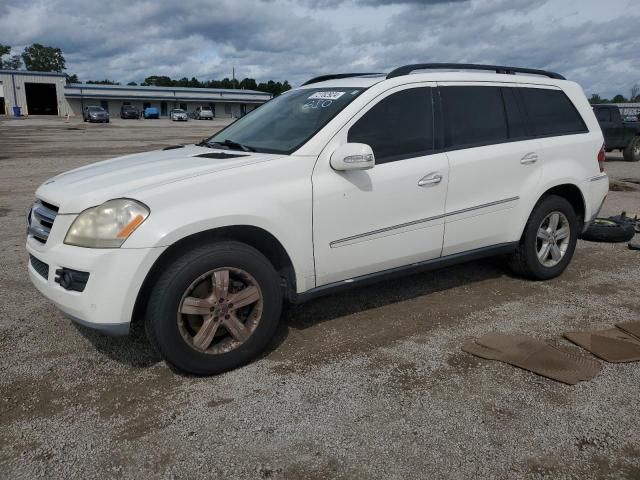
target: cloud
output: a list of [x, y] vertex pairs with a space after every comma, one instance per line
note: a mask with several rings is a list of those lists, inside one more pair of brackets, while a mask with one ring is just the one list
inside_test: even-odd
[[586, 1], [576, 4], [559, 0], [234, 0], [129, 1], [89, 2], [83, 0], [4, 0], [0, 6], [0, 43], [13, 45], [15, 51], [34, 42], [61, 47], [67, 60], [67, 69], [84, 80], [107, 78], [122, 82], [139, 81], [152, 74], [205, 79], [229, 76], [234, 65], [238, 77], [250, 76], [259, 80], [288, 79], [293, 85], [320, 74], [344, 71], [386, 71], [406, 63], [439, 61], [507, 64], [556, 70], [581, 83], [587, 91], [609, 96], [620, 92], [627, 94], [631, 85], [640, 81], [640, 74], [636, 68], [640, 42], [637, 25], [640, 19], [630, 0]]

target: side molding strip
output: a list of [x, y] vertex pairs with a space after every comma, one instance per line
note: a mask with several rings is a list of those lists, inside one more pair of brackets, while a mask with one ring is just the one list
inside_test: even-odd
[[426, 218], [412, 221], [388, 227], [383, 228], [368, 232], [352, 236], [330, 242], [330, 248], [335, 248], [355, 243], [367, 237], [374, 236], [379, 234], [420, 224], [452, 216], [463, 213], [493, 206], [518, 200], [519, 196], [513, 197], [463, 209]]

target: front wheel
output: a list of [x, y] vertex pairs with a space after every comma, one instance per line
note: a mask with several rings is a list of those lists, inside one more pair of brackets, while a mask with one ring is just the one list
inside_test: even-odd
[[147, 310], [145, 325], [150, 340], [157, 348], [166, 361], [181, 370], [198, 375], [209, 375], [219, 373], [245, 364], [257, 356], [267, 345], [275, 332], [281, 312], [282, 298], [279, 276], [267, 258], [254, 248], [238, 242], [224, 241], [196, 248], [186, 253], [166, 268], [153, 287]]
[[510, 261], [510, 266], [515, 273], [532, 279], [543, 280], [554, 278], [563, 272], [571, 260], [575, 249], [579, 232], [579, 223], [577, 215], [573, 207], [565, 198], [553, 195], [549, 195], [540, 200], [534, 209], [529, 218], [518, 246]]

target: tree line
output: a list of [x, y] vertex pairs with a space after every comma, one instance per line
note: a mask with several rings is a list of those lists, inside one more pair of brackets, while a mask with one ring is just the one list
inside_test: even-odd
[[[63, 73], [66, 69], [66, 62], [61, 49], [36, 43], [24, 48], [21, 54], [11, 54], [12, 47], [0, 44], [0, 69], [15, 70], [21, 69], [23, 65], [28, 71], [54, 72]], [[245, 78], [241, 80], [225, 78], [221, 80], [209, 80], [201, 81], [194, 77], [190, 79], [186, 77], [178, 79], [173, 79], [167, 76], [153, 75], [145, 78], [139, 85], [143, 86], [176, 87], [237, 89], [246, 89], [267, 92], [275, 96], [292, 88], [286, 79], [282, 82], [272, 80], [258, 83], [255, 79]], [[101, 80], [86, 80], [84, 84], [121, 85], [117, 81], [106, 79]], [[66, 74], [67, 83], [83, 83], [76, 74]], [[135, 86], [137, 82], [130, 82], [126, 85]]]
[[634, 84], [630, 89], [628, 98], [622, 94], [618, 94], [610, 99], [604, 98], [599, 95], [595, 93], [588, 99], [591, 104], [616, 103], [640, 103], [640, 84]]

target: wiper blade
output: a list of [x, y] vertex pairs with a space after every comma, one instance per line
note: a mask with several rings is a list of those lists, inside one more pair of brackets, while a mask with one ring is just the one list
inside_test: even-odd
[[210, 147], [213, 144], [221, 145], [234, 150], [239, 150], [247, 152], [255, 152], [255, 149], [249, 146], [241, 144], [231, 140], [227, 139], [223, 142], [207, 142]]
[[194, 145], [204, 147], [210, 148], [213, 148], [211, 143], [207, 140], [209, 139], [204, 139]]

